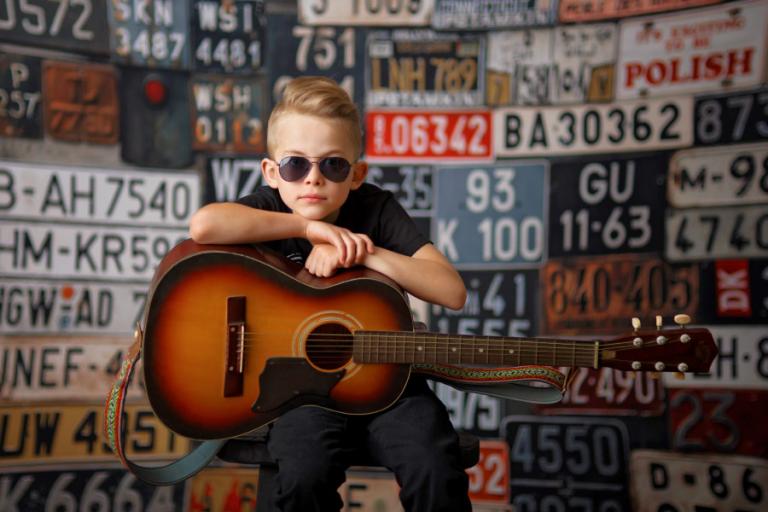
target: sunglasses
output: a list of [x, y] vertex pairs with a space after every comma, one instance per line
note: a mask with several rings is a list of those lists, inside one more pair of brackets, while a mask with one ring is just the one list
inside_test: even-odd
[[343, 182], [349, 174], [351, 167], [350, 162], [341, 157], [328, 157], [317, 160], [311, 160], [308, 158], [300, 156], [287, 156], [280, 160], [279, 165], [279, 173], [283, 180], [290, 182], [297, 181], [306, 177], [310, 170], [313, 163], [318, 162], [319, 168], [324, 177], [334, 182]]

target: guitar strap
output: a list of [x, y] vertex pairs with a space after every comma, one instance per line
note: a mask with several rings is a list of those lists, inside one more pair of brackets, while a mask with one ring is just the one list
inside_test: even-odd
[[[562, 373], [551, 367], [533, 365], [507, 368], [477, 368], [421, 363], [412, 365], [414, 372], [445, 383], [464, 391], [491, 395], [501, 398], [536, 403], [554, 403], [561, 399], [566, 380]], [[109, 446], [125, 466], [139, 479], [151, 485], [172, 485], [187, 479], [207, 466], [228, 439], [220, 439], [203, 441], [189, 453], [177, 460], [164, 466], [143, 466], [129, 460], [125, 452], [125, 426], [122, 421], [126, 395], [131, 376], [141, 355], [142, 333], [137, 329], [134, 342], [130, 348], [106, 400], [104, 429]]]

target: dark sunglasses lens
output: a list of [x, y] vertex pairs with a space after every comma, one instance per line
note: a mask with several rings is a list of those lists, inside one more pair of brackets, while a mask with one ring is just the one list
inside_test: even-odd
[[347, 177], [350, 170], [350, 164], [346, 159], [338, 157], [329, 157], [320, 161], [320, 169], [324, 176], [330, 180], [336, 182], [343, 182]]
[[303, 157], [291, 156], [293, 157], [287, 157], [281, 160], [279, 164], [279, 171], [281, 176], [284, 180], [289, 182], [296, 181], [306, 176], [312, 164], [309, 160]]

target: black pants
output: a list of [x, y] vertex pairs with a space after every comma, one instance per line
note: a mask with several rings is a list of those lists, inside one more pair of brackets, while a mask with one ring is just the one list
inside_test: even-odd
[[336, 489], [344, 482], [351, 455], [365, 449], [375, 462], [393, 471], [401, 488], [400, 499], [406, 511], [471, 511], [468, 495], [468, 477], [461, 466], [458, 438], [444, 406], [420, 378], [414, 378], [404, 394], [392, 408], [375, 415], [350, 417], [315, 407], [302, 407], [285, 414], [274, 425], [269, 435], [268, 450], [278, 465], [273, 505], [284, 512], [337, 511], [344, 505]]

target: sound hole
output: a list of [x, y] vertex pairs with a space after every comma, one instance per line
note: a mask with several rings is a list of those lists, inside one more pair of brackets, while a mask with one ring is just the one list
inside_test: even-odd
[[334, 323], [329, 323], [319, 326], [310, 333], [307, 340], [306, 347], [307, 358], [319, 368], [330, 370], [344, 366], [352, 358], [353, 339], [353, 335], [347, 328], [342, 325]]

